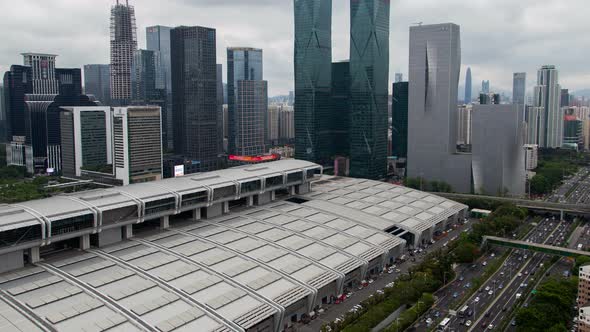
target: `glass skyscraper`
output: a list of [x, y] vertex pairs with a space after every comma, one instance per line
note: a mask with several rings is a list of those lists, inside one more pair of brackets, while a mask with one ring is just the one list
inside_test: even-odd
[[526, 79], [526, 73], [522, 72], [523, 73], [514, 73], [513, 76], [513, 104], [525, 105], [525, 101]]
[[295, 158], [326, 164], [330, 162], [331, 152], [320, 148], [320, 143], [331, 140], [329, 128], [332, 119], [331, 80], [332, 59], [331, 40], [332, 0], [294, 0], [295, 32], [294, 59], [295, 87]]
[[534, 91], [534, 107], [543, 107], [543, 126], [539, 135], [540, 139], [539, 146], [543, 148], [561, 148], [563, 141], [563, 111], [560, 107], [561, 97], [561, 88], [558, 82], [558, 71], [554, 65], [547, 65], [542, 67], [538, 70], [537, 79], [537, 85]]
[[465, 87], [465, 92], [464, 103], [469, 105], [472, 101], [472, 75], [470, 66], [467, 70], [466, 76]]
[[[228, 65], [227, 69], [228, 99], [228, 149], [230, 154], [255, 155], [264, 153], [264, 146], [266, 127], [267, 101], [262, 102], [263, 95], [267, 95], [267, 86], [263, 82], [263, 53], [261, 49], [236, 47], [227, 49], [227, 57]], [[244, 81], [250, 81], [259, 82], [259, 84], [240, 84]]]
[[85, 94], [89, 95], [94, 95], [96, 99], [104, 105], [110, 106], [111, 102], [110, 81], [110, 66], [107, 64], [90, 64], [84, 66], [84, 84]]
[[399, 158], [407, 158], [408, 142], [408, 105], [409, 83], [406, 82], [393, 83], [392, 108], [392, 155]]
[[350, 4], [351, 24], [350, 59], [351, 89], [351, 102], [350, 151], [350, 176], [357, 177], [378, 179], [386, 176], [387, 169], [388, 115], [389, 34], [390, 0], [351, 0]]
[[348, 156], [350, 147], [349, 130], [350, 132], [350, 119], [349, 115], [350, 109], [350, 63], [346, 61], [332, 63], [332, 116], [329, 122], [330, 126], [331, 139], [319, 142], [321, 148], [329, 151], [331, 157], [338, 156]]
[[217, 86], [216, 40], [216, 29], [201, 27], [188, 27], [182, 26], [171, 30], [172, 77], [174, 133], [174, 148], [177, 154], [181, 155], [193, 165], [201, 171], [208, 171], [217, 169], [221, 166], [219, 156], [221, 152], [221, 134], [218, 129]]

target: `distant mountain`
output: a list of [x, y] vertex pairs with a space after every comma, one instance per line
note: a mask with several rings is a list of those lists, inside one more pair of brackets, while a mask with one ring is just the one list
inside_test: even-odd
[[581, 97], [590, 98], [590, 89], [584, 89], [573, 92], [571, 92], [569, 93], [577, 97]]

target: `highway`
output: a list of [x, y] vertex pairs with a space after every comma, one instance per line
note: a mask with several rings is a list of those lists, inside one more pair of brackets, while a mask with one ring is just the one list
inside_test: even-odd
[[[516, 295], [516, 291], [520, 286], [520, 280], [525, 283], [530, 277], [530, 273], [533, 269], [534, 264], [539, 264], [539, 260], [528, 255], [523, 252], [519, 253], [513, 252], [506, 260], [502, 267], [483, 284], [478, 291], [469, 298], [465, 303], [469, 308], [467, 312], [471, 314], [465, 317], [456, 317], [448, 316], [452, 319], [448, 328], [452, 331], [482, 331], [481, 326], [485, 324], [486, 329], [489, 324], [490, 319], [494, 317], [491, 310], [497, 307], [498, 299], [506, 298], [504, 294]], [[524, 238], [533, 242], [543, 242], [550, 237], [550, 235], [557, 231], [559, 224], [557, 221], [544, 219]], [[483, 272], [483, 262], [477, 266]], [[498, 309], [502, 312], [502, 306]], [[523, 273], [519, 278], [519, 273]]]
[[[518, 259], [525, 261], [524, 257], [527, 256], [526, 262], [521, 268], [517, 263], [517, 268], [520, 267], [517, 275], [513, 278], [505, 289], [486, 311], [483, 317], [480, 317], [474, 326], [470, 331], [483, 331], [490, 330], [489, 327], [496, 327], [507, 317], [507, 313], [515, 304], [518, 298], [522, 296], [527, 297], [528, 293], [525, 294], [528, 285], [533, 285], [543, 276], [537, 273], [542, 264], [546, 265], [550, 263], [551, 256], [543, 254], [536, 253], [529, 257], [532, 253], [521, 250], [515, 252], [512, 256]], [[564, 243], [562, 239], [568, 232], [573, 223], [565, 221], [566, 222], [554, 222], [546, 229], [551, 232], [548, 236], [546, 232], [539, 232], [533, 242], [538, 242], [538, 240], [545, 244], [550, 244], [558, 246]]]

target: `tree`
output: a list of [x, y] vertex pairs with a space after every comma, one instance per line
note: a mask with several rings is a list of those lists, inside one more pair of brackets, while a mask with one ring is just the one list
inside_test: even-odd
[[472, 263], [481, 254], [478, 246], [472, 242], [465, 240], [461, 240], [453, 252], [455, 259], [457, 263]]
[[549, 181], [545, 176], [541, 174], [537, 174], [532, 178], [531, 183], [531, 193], [537, 195], [543, 195], [551, 191], [551, 185]]

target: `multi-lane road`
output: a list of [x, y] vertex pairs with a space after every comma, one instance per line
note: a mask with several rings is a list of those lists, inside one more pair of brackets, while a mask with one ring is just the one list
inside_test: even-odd
[[586, 204], [590, 203], [590, 167], [584, 167], [571, 177], [564, 180], [563, 184], [550, 195], [546, 200], [550, 202], [554, 202], [576, 204]]

